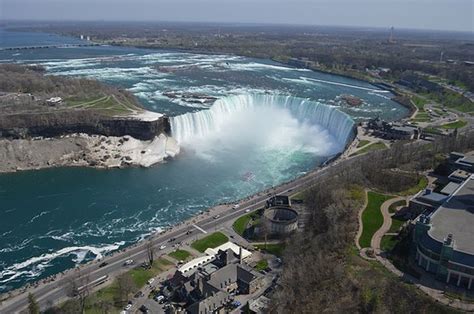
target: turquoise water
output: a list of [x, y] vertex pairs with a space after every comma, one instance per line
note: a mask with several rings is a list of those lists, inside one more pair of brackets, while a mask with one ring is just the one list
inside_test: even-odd
[[[232, 201], [299, 176], [322, 163], [330, 156], [340, 151], [344, 145], [329, 130], [296, 117], [283, 108], [260, 108], [256, 103], [251, 110], [236, 113], [222, 119], [227, 127], [215, 130], [203, 137], [182, 145], [182, 152], [177, 158], [159, 166], [147, 169], [96, 170], [75, 168], [42, 170], [0, 175], [0, 293], [58, 272], [139, 240], [149, 233], [183, 220], [217, 203]], [[203, 55], [168, 51], [113, 47], [74, 48], [0, 51], [0, 62], [15, 62], [44, 65], [50, 74], [89, 77], [127, 89], [134, 93], [148, 109], [176, 116], [209, 108], [213, 103], [200, 103], [197, 93], [222, 99], [231, 95], [266, 94], [301, 97], [310, 101], [340, 109], [358, 122], [377, 115], [389, 120], [400, 118], [407, 114], [407, 110], [389, 99], [391, 95], [367, 83], [331, 75], [286, 67], [270, 61], [223, 55]], [[2, 47], [43, 44], [77, 43], [78, 39], [38, 33], [14, 33], [1, 30]], [[347, 107], [337, 97], [342, 94], [351, 94], [364, 99], [363, 105], [356, 108]], [[187, 99], [169, 98], [171, 92]], [[253, 180], [244, 179], [249, 172], [253, 173]]]

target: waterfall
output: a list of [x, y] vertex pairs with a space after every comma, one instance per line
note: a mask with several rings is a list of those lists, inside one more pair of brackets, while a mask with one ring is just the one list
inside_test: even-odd
[[[343, 112], [337, 109], [321, 103], [291, 96], [264, 94], [245, 94], [226, 97], [216, 100], [214, 104], [208, 109], [182, 115], [171, 118], [171, 127], [172, 135], [177, 141], [181, 143], [193, 137], [203, 137], [210, 132], [222, 125], [223, 118], [237, 112], [251, 109], [258, 106], [285, 108], [299, 121], [303, 123], [315, 124], [327, 130], [341, 144], [345, 146], [354, 136], [354, 122], [350, 116]], [[265, 121], [265, 117], [262, 117], [262, 123], [271, 123], [271, 121]]]

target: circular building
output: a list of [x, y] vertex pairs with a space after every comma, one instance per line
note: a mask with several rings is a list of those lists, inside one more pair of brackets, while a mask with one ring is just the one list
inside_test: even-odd
[[264, 214], [262, 218], [263, 226], [268, 234], [272, 235], [276, 235], [287, 234], [297, 229], [298, 225], [298, 213], [294, 210], [290, 208], [281, 206], [276, 206], [265, 210]]

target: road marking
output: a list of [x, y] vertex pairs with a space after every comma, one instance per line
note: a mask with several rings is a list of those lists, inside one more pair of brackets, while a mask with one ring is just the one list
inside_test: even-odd
[[207, 231], [206, 231], [200, 227], [195, 224], [193, 224], [194, 227], [200, 231], [206, 234], [207, 234]]

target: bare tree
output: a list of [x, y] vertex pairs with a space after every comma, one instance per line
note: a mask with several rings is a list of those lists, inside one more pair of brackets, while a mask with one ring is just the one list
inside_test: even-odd
[[134, 292], [137, 288], [137, 287], [133, 279], [129, 273], [124, 273], [117, 278], [117, 285], [118, 293], [117, 293], [115, 302], [118, 304], [123, 305], [127, 300], [130, 294]]
[[151, 240], [148, 240], [147, 244], [146, 245], [146, 250], [148, 261], [151, 267], [153, 265], [154, 259], [154, 254], [153, 245]]

